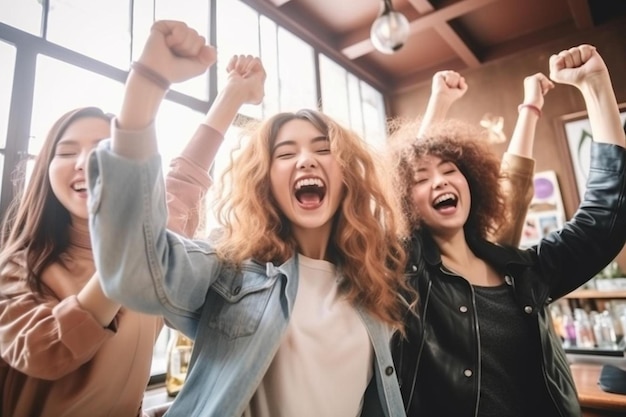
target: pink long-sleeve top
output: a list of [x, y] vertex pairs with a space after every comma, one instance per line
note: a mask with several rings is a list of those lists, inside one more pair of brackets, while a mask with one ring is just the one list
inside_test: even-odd
[[[45, 296], [37, 297], [26, 285], [19, 254], [15, 258], [15, 262], [0, 275], [0, 391], [1, 395], [0, 416], [13, 417], [101, 417], [140, 417], [143, 396], [149, 377], [154, 343], [163, 325], [161, 318], [138, 313], [122, 307], [111, 324], [104, 329], [77, 301], [76, 295], [95, 272], [87, 222], [71, 226], [69, 248], [61, 256], [61, 261], [51, 265], [42, 273], [42, 280], [46, 287]], [[222, 134], [202, 124], [182, 156], [173, 161], [166, 179], [168, 192], [169, 228], [182, 234], [192, 235], [199, 221], [198, 207], [212, 181], [207, 173], [211, 161], [197, 159], [206, 147], [216, 147], [222, 142]]]

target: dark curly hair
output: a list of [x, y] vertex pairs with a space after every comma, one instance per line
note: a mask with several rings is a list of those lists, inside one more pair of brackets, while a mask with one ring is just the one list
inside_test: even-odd
[[418, 138], [419, 121], [395, 121], [392, 125], [394, 130], [389, 139], [390, 149], [388, 166], [393, 167], [392, 172], [396, 197], [403, 213], [405, 222], [404, 229], [407, 234], [423, 226], [422, 220], [411, 202], [411, 190], [415, 184], [416, 173], [422, 158], [427, 155], [435, 156], [455, 164], [468, 181], [471, 198], [471, 206], [469, 216], [464, 228], [467, 235], [473, 235], [485, 239], [506, 220], [506, 207], [500, 185], [500, 159], [494, 154], [487, 141], [486, 132], [475, 126], [456, 120], [446, 120], [430, 127], [426, 135]]

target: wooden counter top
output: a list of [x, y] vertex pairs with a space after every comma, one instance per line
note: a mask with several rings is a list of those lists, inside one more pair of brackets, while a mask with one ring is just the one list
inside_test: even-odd
[[598, 410], [617, 411], [622, 411], [626, 416], [626, 395], [616, 394], [605, 392], [599, 387], [598, 382], [602, 366], [597, 364], [573, 363], [570, 366], [576, 386], [580, 403], [583, 408], [589, 408]]
[[[598, 382], [602, 366], [597, 364], [573, 363], [570, 366], [578, 393], [579, 400], [584, 411], [584, 415], [588, 417], [613, 416], [626, 415], [626, 395], [608, 393], [600, 389]], [[144, 398], [144, 407], [147, 408], [159, 405], [174, 400], [168, 396], [163, 385], [148, 390]]]

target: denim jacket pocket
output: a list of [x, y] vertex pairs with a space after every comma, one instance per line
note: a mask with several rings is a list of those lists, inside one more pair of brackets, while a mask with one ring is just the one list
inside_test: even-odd
[[277, 277], [268, 277], [264, 274], [252, 273], [244, 270], [232, 275], [225, 274], [212, 286], [207, 298], [207, 305], [211, 312], [208, 322], [208, 327], [219, 332], [232, 339], [251, 335], [255, 332], [265, 311], [276, 281]]

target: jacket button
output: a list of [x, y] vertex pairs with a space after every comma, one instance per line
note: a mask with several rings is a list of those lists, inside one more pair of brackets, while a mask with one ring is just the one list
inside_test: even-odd
[[510, 286], [513, 284], [512, 277], [509, 275], [505, 275], [505, 283]]
[[460, 306], [459, 311], [463, 313], [466, 313], [468, 310], [467, 306]]
[[394, 372], [394, 368], [392, 366], [388, 366], [385, 370], [385, 374], [388, 376], [391, 376]]
[[464, 375], [469, 378], [469, 376], [470, 378], [473, 374], [472, 370], [468, 369], [467, 369], [465, 370], [464, 371]]
[[528, 314], [531, 314], [533, 312], [533, 308], [530, 306], [525, 306], [524, 308], [524, 312]]
[[237, 286], [234, 290], [234, 292], [233, 290], [234, 295], [238, 295], [239, 294], [241, 290], [241, 286]]
[[413, 272], [416, 272], [417, 271], [417, 267], [416, 265], [412, 265], [411, 268]]

